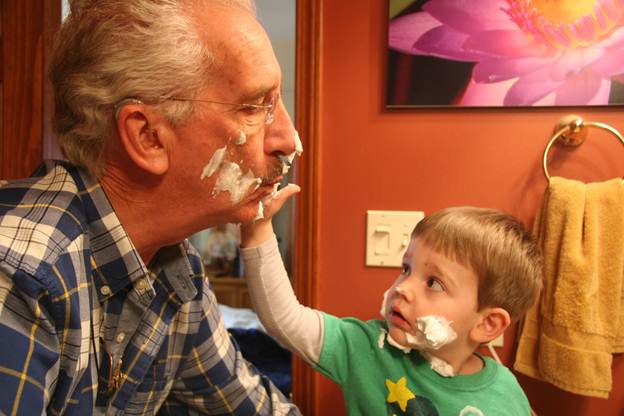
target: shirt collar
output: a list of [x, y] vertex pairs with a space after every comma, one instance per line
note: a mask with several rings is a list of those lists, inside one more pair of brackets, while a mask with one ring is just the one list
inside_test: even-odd
[[[116, 215], [112, 206], [99, 181], [92, 178], [87, 172], [77, 169], [75, 177], [78, 189], [78, 194], [84, 205], [87, 222], [87, 230], [90, 241], [91, 255], [90, 262], [99, 299], [101, 303], [116, 294], [120, 290], [144, 277], [149, 276], [149, 271]], [[162, 248], [155, 256], [154, 261], [162, 267], [179, 300], [184, 303], [194, 298], [197, 291], [191, 280], [195, 273], [182, 245]], [[109, 289], [103, 289], [105, 285]]]
[[78, 188], [78, 195], [84, 205], [87, 224], [87, 230], [91, 252], [90, 265], [99, 298], [101, 302], [112, 296], [120, 290], [144, 276], [148, 275], [147, 268], [119, 220], [100, 183], [89, 175], [86, 171], [75, 169], [72, 173]]

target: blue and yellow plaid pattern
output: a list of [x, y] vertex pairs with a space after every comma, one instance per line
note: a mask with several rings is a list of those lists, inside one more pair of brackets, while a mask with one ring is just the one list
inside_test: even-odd
[[[224, 327], [215, 298], [204, 275], [200, 258], [188, 242], [161, 249], [148, 266], [144, 264], [120, 223], [100, 185], [84, 172], [61, 162], [46, 162], [31, 178], [0, 183], [0, 387], [0, 413], [9, 415], [176, 414], [296, 415], [300, 412], [272, 384], [244, 359]], [[109, 389], [109, 380], [114, 373], [119, 375], [117, 388]]]

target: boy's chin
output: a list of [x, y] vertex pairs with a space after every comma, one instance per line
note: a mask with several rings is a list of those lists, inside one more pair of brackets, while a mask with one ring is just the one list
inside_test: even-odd
[[392, 325], [391, 326], [390, 324], [388, 333], [391, 338], [397, 343], [402, 346], [407, 347], [412, 347], [407, 343], [407, 339], [404, 330]]

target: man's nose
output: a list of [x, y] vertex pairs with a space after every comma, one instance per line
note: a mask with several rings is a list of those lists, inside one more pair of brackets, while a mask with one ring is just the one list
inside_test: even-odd
[[264, 149], [266, 154], [278, 154], [289, 155], [293, 153], [296, 147], [295, 138], [295, 129], [292, 121], [281, 98], [280, 98], [276, 104], [273, 121], [267, 125], [265, 131]]

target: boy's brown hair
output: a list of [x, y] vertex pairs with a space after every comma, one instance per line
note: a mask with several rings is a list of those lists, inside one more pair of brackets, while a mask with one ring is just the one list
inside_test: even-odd
[[523, 316], [538, 297], [542, 284], [542, 262], [541, 253], [533, 238], [516, 218], [499, 210], [471, 207], [454, 207], [441, 210], [429, 215], [419, 222], [412, 233], [412, 238], [419, 238], [430, 248], [443, 254], [448, 258], [472, 269], [479, 278], [478, 301], [479, 309], [486, 307], [503, 307], [510, 315], [513, 322]]

